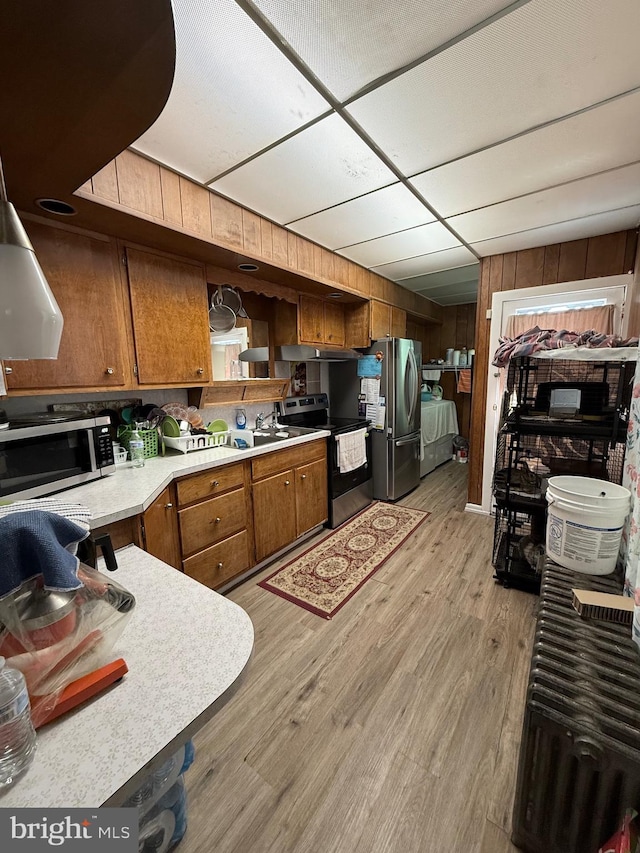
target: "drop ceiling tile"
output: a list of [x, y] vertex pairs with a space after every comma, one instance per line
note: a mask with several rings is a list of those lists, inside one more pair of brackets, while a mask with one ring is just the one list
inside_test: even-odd
[[422, 255], [372, 268], [372, 271], [395, 281], [432, 272], [466, 265], [477, 262], [477, 257], [464, 246], [460, 245], [454, 248]]
[[328, 110], [330, 106], [289, 62], [278, 49], [233, 0], [211, 0], [206, 3], [174, 3], [177, 54], [175, 80], [167, 103], [157, 122], [133, 145], [136, 149], [201, 182], [207, 181]]
[[636, 228], [640, 223], [640, 204], [617, 210], [613, 210], [582, 218], [478, 242], [472, 244], [475, 251], [482, 257], [573, 240], [581, 239], [626, 229]]
[[455, 238], [447, 228], [438, 221], [427, 224], [341, 249], [340, 254], [366, 267], [375, 266], [403, 259], [460, 245], [459, 241]]
[[406, 175], [412, 175], [543, 123], [591, 105], [640, 85], [640, 64], [637, 59], [637, 34], [640, 29], [640, 4], [635, 0], [562, 0], [533, 0], [376, 90], [353, 102], [347, 109]]
[[640, 202], [640, 162], [586, 178], [536, 193], [452, 217], [447, 220], [468, 243], [475, 242], [583, 217], [602, 212], [632, 205]]
[[395, 176], [339, 115], [332, 114], [211, 184], [212, 188], [226, 196], [280, 223], [292, 221], [395, 182]]
[[453, 3], [449, 0], [397, 0], [393, 3], [383, 0], [342, 0], [338, 3], [320, 3], [315, 0], [302, 0], [293, 6], [288, 0], [254, 0], [255, 4], [286, 39], [291, 46], [332, 93], [342, 100], [355, 93], [366, 84], [419, 58], [510, 5], [506, 0], [477, 0], [473, 3]]
[[398, 183], [289, 224], [292, 230], [333, 250], [349, 245], [376, 238], [389, 233], [401, 231], [419, 225], [434, 221], [435, 217], [429, 211], [404, 185]]
[[465, 301], [471, 302], [476, 300], [478, 285], [477, 277], [474, 282], [468, 282], [463, 284], [443, 286], [430, 288], [422, 288], [417, 291], [421, 295], [438, 302], [444, 299], [450, 299], [456, 297], [463, 297]]
[[[442, 297], [435, 299], [429, 296], [428, 297], [438, 304], [445, 306], [460, 305], [468, 304], [477, 302], [477, 290], [475, 294], [465, 294]], [[444, 353], [443, 351], [442, 357], [444, 357]]]
[[640, 91], [570, 118], [416, 176], [410, 181], [441, 215], [447, 217], [632, 162], [640, 157]]
[[396, 282], [405, 288], [415, 291], [464, 284], [476, 284], [478, 280], [480, 267], [479, 263], [474, 263], [459, 267], [416, 276], [400, 280]]

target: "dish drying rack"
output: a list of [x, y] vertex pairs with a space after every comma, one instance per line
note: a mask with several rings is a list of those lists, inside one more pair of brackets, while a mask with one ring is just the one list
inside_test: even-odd
[[164, 436], [164, 443], [166, 447], [177, 450], [184, 454], [195, 451], [209, 449], [216, 447], [229, 445], [230, 430], [216, 433], [187, 435], [176, 437]]

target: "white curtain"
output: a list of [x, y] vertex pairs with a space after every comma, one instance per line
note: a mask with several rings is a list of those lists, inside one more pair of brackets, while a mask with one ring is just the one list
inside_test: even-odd
[[613, 334], [614, 313], [615, 307], [613, 304], [563, 312], [547, 312], [535, 314], [516, 314], [508, 317], [505, 335], [513, 339], [536, 326], [542, 329], [564, 330], [579, 332], [594, 330], [599, 333], [606, 334]]

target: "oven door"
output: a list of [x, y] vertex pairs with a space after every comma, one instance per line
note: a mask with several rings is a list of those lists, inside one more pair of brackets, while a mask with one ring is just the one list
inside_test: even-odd
[[338, 469], [338, 443], [334, 435], [332, 439], [329, 443], [331, 457], [329, 461], [329, 492], [330, 498], [334, 499], [357, 487], [371, 479], [371, 436], [370, 433], [365, 437], [367, 461], [363, 466], [352, 471], [341, 473]]
[[97, 466], [92, 429], [74, 427], [69, 424], [58, 424], [52, 429], [52, 425], [22, 428], [0, 433], [0, 498], [10, 496], [15, 499], [26, 499], [41, 496], [95, 479], [100, 476]]

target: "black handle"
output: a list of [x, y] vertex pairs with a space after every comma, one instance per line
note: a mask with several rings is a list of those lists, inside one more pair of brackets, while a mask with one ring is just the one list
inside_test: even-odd
[[109, 534], [102, 534], [94, 538], [95, 549], [100, 548], [105, 562], [105, 566], [108, 571], [116, 571], [118, 566], [112, 542]]

